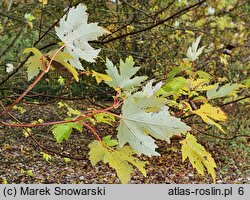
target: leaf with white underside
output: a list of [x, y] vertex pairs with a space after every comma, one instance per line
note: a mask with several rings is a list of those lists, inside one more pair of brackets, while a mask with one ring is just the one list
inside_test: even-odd
[[207, 91], [206, 95], [209, 100], [213, 99], [220, 98], [233, 95], [239, 88], [244, 87], [243, 85], [239, 84], [231, 84], [229, 83], [225, 85], [219, 88], [218, 89], [219, 85], [220, 84], [215, 84], [217, 85], [213, 88]]
[[204, 46], [198, 49], [198, 46], [200, 42], [201, 38], [201, 36], [199, 36], [192, 44], [192, 46], [188, 48], [187, 56], [188, 60], [193, 61], [197, 60], [199, 56], [202, 52], [205, 47]]
[[42, 65], [42, 58], [43, 54], [37, 49], [33, 47], [34, 48], [26, 48], [24, 51], [24, 53], [28, 53], [32, 52], [34, 55], [30, 57], [29, 58], [27, 62], [26, 63], [27, 67], [28, 67], [27, 71], [28, 77], [28, 81], [29, 81], [39, 74], [39, 73], [43, 66]]
[[139, 76], [132, 78], [130, 78], [136, 74], [136, 72], [141, 68], [139, 67], [134, 67], [135, 62], [134, 62], [132, 57], [130, 55], [125, 61], [121, 60], [120, 61], [119, 72], [116, 66], [114, 66], [112, 62], [108, 59], [106, 61], [107, 70], [106, 71], [109, 76], [110, 78], [111, 76], [112, 81], [106, 81], [104, 82], [115, 89], [119, 89], [118, 88], [125, 90], [129, 90], [134, 87], [140, 86], [143, 81], [147, 79], [147, 77], [145, 76]]
[[138, 155], [143, 154], [150, 156], [161, 155], [154, 150], [158, 146], [154, 143], [155, 141], [152, 137], [163, 140], [170, 141], [170, 137], [175, 134], [187, 133], [191, 128], [177, 118], [170, 115], [166, 106], [163, 106], [159, 112], [147, 112], [147, 108], [151, 105], [151, 100], [147, 98], [133, 98], [133, 96], [129, 96], [124, 102], [122, 109], [122, 114], [121, 118], [120, 123], [117, 129], [118, 131], [118, 138], [120, 147], [124, 146], [128, 142], [132, 148]]
[[211, 175], [215, 184], [216, 176], [214, 168], [216, 168], [216, 164], [210, 153], [207, 152], [203, 146], [199, 144], [194, 136], [189, 133], [188, 132], [185, 139], [179, 142], [182, 144], [182, 160], [183, 162], [188, 158], [193, 167], [197, 169], [198, 173], [199, 173], [202, 175], [204, 175], [204, 168], [205, 166], [209, 174], [211, 174]]
[[80, 4], [76, 7], [70, 8], [68, 14], [64, 16], [60, 19], [59, 26], [55, 28], [57, 36], [66, 44], [66, 51], [72, 55], [73, 59], [69, 59], [70, 64], [76, 68], [83, 70], [83, 68], [79, 60], [80, 58], [85, 60], [89, 62], [95, 62], [95, 58], [99, 55], [100, 49], [95, 49], [89, 45], [89, 41], [95, 40], [100, 36], [106, 33], [110, 33], [108, 31], [98, 25], [98, 23], [87, 23], [88, 18], [88, 14], [86, 12], [87, 9], [85, 5]]
[[[161, 88], [163, 84], [161, 81], [154, 85], [153, 87], [154, 80], [151, 80], [147, 82], [147, 84], [143, 87], [142, 91], [139, 91], [133, 94], [133, 98], [135, 99], [142, 98], [145, 100], [146, 100], [144, 103], [144, 108], [147, 113], [150, 112], [157, 112], [161, 110], [161, 108], [163, 108], [167, 102], [167, 101], [165, 98], [157, 97], [155, 95], [160, 88]], [[145, 103], [147, 102], [147, 106]]]
[[135, 154], [129, 146], [125, 146], [122, 148], [114, 149], [107, 146], [102, 142], [100, 141], [94, 141], [89, 144], [90, 151], [89, 154], [89, 158], [92, 165], [95, 166], [98, 162], [103, 161], [105, 164], [108, 163], [110, 167], [114, 168], [116, 171], [118, 177], [121, 181], [123, 183], [128, 183], [131, 178], [131, 174], [133, 173], [133, 167], [131, 166], [135, 166], [144, 176], [146, 176], [146, 172], [144, 168], [146, 163], [133, 156]]

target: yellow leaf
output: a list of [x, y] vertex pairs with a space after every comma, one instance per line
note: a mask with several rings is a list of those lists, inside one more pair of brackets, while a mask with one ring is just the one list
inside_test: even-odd
[[187, 33], [193, 36], [195, 36], [195, 33], [194, 32], [189, 30], [185, 30], [185, 33]]
[[210, 90], [216, 87], [216, 85], [207, 85], [209, 86], [204, 86], [200, 87], [197, 89], [195, 90], [201, 91], [205, 91]]
[[96, 72], [97, 71], [92, 70], [92, 76], [95, 77], [98, 84], [103, 81], [112, 81], [112, 78], [110, 76]]
[[[69, 54], [65, 52], [60, 52], [55, 56], [54, 61], [61, 63], [63, 66], [64, 67], [71, 73], [77, 82], [79, 81], [78, 73], [74, 67], [67, 62], [68, 59], [72, 59], [72, 56]], [[54, 53], [55, 52], [50, 52], [49, 54], [50, 58]], [[53, 61], [52, 64], [53, 68], [54, 67], [53, 65]]]
[[2, 178], [2, 184], [8, 184], [8, 182], [6, 178]]
[[31, 132], [31, 129], [29, 128], [25, 128], [27, 129], [23, 129], [23, 134], [25, 138], [26, 136], [26, 138], [30, 136]]
[[197, 90], [201, 89], [204, 85], [208, 83], [208, 80], [206, 79], [195, 79], [197, 80], [192, 79], [188, 79], [188, 84], [190, 88], [191, 89], [195, 89], [196, 87]]
[[179, 142], [182, 144], [182, 160], [183, 162], [188, 158], [193, 167], [197, 169], [198, 173], [199, 173], [204, 176], [204, 167], [206, 168], [209, 174], [211, 174], [214, 184], [216, 180], [216, 176], [214, 168], [216, 168], [217, 167], [215, 162], [210, 153], [207, 152], [203, 146], [199, 144], [194, 136], [189, 133], [187, 133], [186, 137], [187, 138]]
[[198, 115], [202, 118], [204, 122], [217, 126], [220, 130], [224, 132], [224, 131], [221, 126], [221, 125], [217, 123], [212, 120], [213, 119], [220, 121], [226, 121], [227, 119], [227, 118], [226, 114], [221, 110], [222, 109], [218, 107], [214, 107], [210, 104], [206, 103], [202, 105], [201, 105], [200, 109], [194, 110], [192, 111], [193, 113]]
[[109, 163], [109, 166], [115, 169], [118, 177], [122, 183], [128, 183], [131, 178], [131, 174], [133, 173], [133, 169], [132, 165], [133, 165], [145, 176], [146, 176], [146, 172], [144, 168], [146, 163], [146, 162], [141, 161], [137, 158], [133, 157], [134, 152], [133, 151], [129, 146], [124, 146], [123, 148], [117, 149], [111, 149], [111, 147], [108, 147], [103, 143], [99, 141], [94, 141], [89, 144], [90, 151], [89, 154], [89, 158], [92, 165], [95, 166], [98, 162], [102, 161], [105, 163]]
[[223, 53], [220, 57], [220, 61], [223, 65], [228, 66], [228, 60], [227, 59], [231, 56], [224, 54]]
[[41, 52], [38, 49], [34, 48], [27, 48], [22, 52], [26, 53], [30, 53], [31, 51], [34, 55], [30, 57], [26, 63], [27, 67], [28, 67], [27, 71], [28, 75], [28, 81], [29, 81], [39, 74], [40, 70], [44, 69], [43, 68], [42, 63], [42, 56], [43, 56]]
[[39, 0], [39, 2], [43, 4], [43, 6], [47, 4], [48, 2], [48, 0]]

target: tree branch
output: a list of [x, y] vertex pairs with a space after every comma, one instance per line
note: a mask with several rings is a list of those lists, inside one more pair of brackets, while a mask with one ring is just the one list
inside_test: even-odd
[[195, 4], [185, 8], [179, 11], [167, 18], [160, 21], [150, 26], [137, 31], [132, 32], [121, 35], [110, 39], [105, 41], [93, 41], [90, 43], [94, 43], [105, 44], [118, 39], [122, 39], [121, 38], [133, 35], [152, 29], [170, 20], [175, 18], [176, 17], [189, 11], [193, 8], [199, 6], [208, 0], [203, 0]]

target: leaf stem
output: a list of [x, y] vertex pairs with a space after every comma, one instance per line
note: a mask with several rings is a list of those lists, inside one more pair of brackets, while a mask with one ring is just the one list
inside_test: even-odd
[[88, 123], [83, 123], [83, 127], [84, 126], [90, 129], [93, 135], [95, 136], [96, 140], [102, 141], [100, 137], [93, 127], [87, 124]]

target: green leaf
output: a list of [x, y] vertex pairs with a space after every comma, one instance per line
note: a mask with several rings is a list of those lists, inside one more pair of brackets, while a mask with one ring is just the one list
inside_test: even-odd
[[111, 125], [112, 125], [112, 122], [115, 122], [115, 117], [113, 115], [106, 113], [97, 113], [99, 114], [95, 114], [94, 116], [97, 122], [100, 123], [105, 123]]
[[158, 91], [159, 91], [162, 86], [163, 83], [162, 82], [158, 82], [155, 86], [152, 85], [154, 81], [155, 80], [151, 80], [143, 87], [142, 91], [137, 92], [133, 94], [133, 98], [135, 99], [139, 99], [144, 98], [147, 102], [147, 107], [145, 107], [146, 112], [156, 112], [160, 111], [161, 108], [164, 107], [166, 102], [167, 102], [166, 98], [157, 97], [156, 95]]
[[33, 177], [34, 175], [32, 170], [27, 170], [27, 172], [26, 172], [28, 176]]
[[72, 122], [68, 123], [55, 125], [52, 127], [52, 131], [54, 135], [54, 136], [58, 143], [60, 143], [64, 140], [68, 140], [69, 136], [71, 135], [72, 131], [73, 128], [81, 132], [82, 132], [82, 124], [77, 122]]
[[110, 138], [113, 136], [109, 135], [107, 136], [106, 136], [102, 139], [103, 141], [106, 145], [111, 147], [116, 146], [118, 145], [118, 141]]
[[183, 163], [186, 159], [187, 158], [189, 158], [190, 162], [194, 168], [196, 168], [198, 172], [199, 173], [204, 176], [204, 168], [205, 166], [209, 174], [211, 174], [211, 175], [215, 184], [216, 176], [214, 168], [216, 168], [216, 164], [210, 153], [207, 152], [203, 146], [199, 144], [194, 136], [189, 133], [186, 135], [186, 139], [185, 139], [179, 142], [182, 144], [182, 159]]
[[247, 89], [248, 88], [250, 87], [250, 78], [246, 78], [248, 79], [243, 80], [241, 83], [245, 85]]
[[2, 184], [8, 184], [8, 182], [6, 178], [2, 178]]
[[170, 116], [167, 106], [162, 107], [159, 112], [147, 112], [147, 108], [151, 106], [151, 102], [146, 98], [133, 98], [133, 96], [129, 96], [124, 102], [122, 109], [122, 114], [119, 126], [118, 127], [118, 136], [119, 144], [122, 148], [127, 142], [137, 154], [144, 154], [149, 156], [158, 155], [160, 154], [155, 151], [156, 146], [154, 142], [156, 141], [150, 136], [152, 136], [157, 139], [169, 141], [171, 136], [174, 134], [186, 133], [191, 128], [184, 123], [180, 121], [180, 119]]
[[59, 76], [58, 80], [57, 80], [60, 85], [64, 85], [65, 83], [65, 79], [61, 76]]
[[199, 76], [200, 79], [205, 79], [209, 81], [212, 79], [212, 76], [206, 72], [204, 71], [199, 70], [194, 73]]
[[67, 114], [70, 118], [72, 115], [76, 117], [76, 116], [80, 116], [82, 114], [81, 111], [71, 108], [68, 104], [61, 102], [58, 103], [58, 108], [66, 107], [68, 111]]
[[213, 99], [220, 98], [233, 95], [239, 88], [243, 87], [243, 85], [239, 84], [231, 84], [229, 83], [225, 85], [218, 89], [218, 84], [215, 85], [217, 86], [212, 89], [208, 90], [206, 94], [208, 99], [210, 100]]
[[77, 116], [81, 115], [81, 112], [78, 110], [72, 108], [68, 106], [67, 107], [68, 111], [67, 114], [68, 116], [72, 116], [73, 115]]
[[107, 59], [106, 64], [106, 65], [108, 69], [106, 71], [110, 78], [111, 76], [112, 80], [113, 81], [105, 81], [105, 83], [117, 90], [118, 89], [129, 90], [134, 87], [140, 86], [142, 81], [146, 80], [148, 78], [145, 76], [138, 76], [131, 79], [131, 77], [135, 75], [136, 73], [140, 68], [141, 67], [134, 67], [134, 63], [135, 64], [132, 57], [131, 56], [127, 58], [125, 62], [124, 62], [121, 60], [120, 59], [119, 73], [117, 69], [109, 59]]
[[137, 92], [132, 96], [137, 97], [153, 97], [162, 86], [163, 83], [161, 81], [159, 82], [154, 86], [153, 85], [154, 80], [149, 80], [151, 81], [148, 81], [146, 85], [143, 87], [142, 91], [138, 92]]
[[167, 75], [167, 82], [171, 81], [177, 74], [183, 71], [190, 70], [191, 69], [190, 66], [186, 65], [182, 65], [184, 66], [174, 67]]
[[141, 161], [135, 157], [133, 157], [134, 152], [132, 151], [130, 147], [126, 146], [120, 149], [114, 150], [116, 149], [110, 149], [110, 147], [106, 147], [102, 142], [98, 141], [94, 141], [89, 144], [90, 151], [89, 154], [89, 158], [92, 165], [95, 166], [98, 162], [102, 161], [105, 163], [109, 163], [109, 166], [115, 169], [118, 177], [121, 181], [123, 183], [128, 183], [131, 178], [131, 174], [133, 173], [133, 169], [132, 165], [136, 167], [144, 176], [146, 176], [146, 172], [144, 168], [146, 163], [146, 162]]
[[32, 52], [34, 55], [29, 58], [26, 63], [27, 67], [28, 67], [27, 71], [28, 77], [28, 81], [29, 81], [39, 74], [40, 70], [44, 69], [43, 68], [42, 63], [42, 58], [43, 54], [37, 49], [33, 47], [34, 48], [26, 48], [24, 51], [24, 53], [28, 53]]
[[187, 79], [186, 79], [182, 77], [176, 77], [172, 79], [172, 80], [168, 82], [163, 86], [162, 87], [163, 90], [162, 93], [163, 96], [169, 96], [173, 95], [174, 99], [176, 99], [183, 93], [183, 89], [187, 90], [187, 86], [186, 88], [188, 82]]

